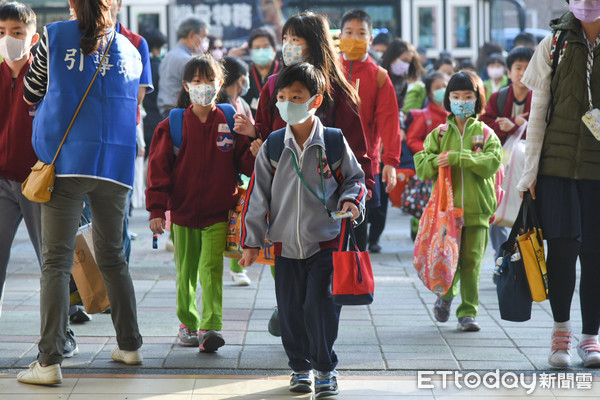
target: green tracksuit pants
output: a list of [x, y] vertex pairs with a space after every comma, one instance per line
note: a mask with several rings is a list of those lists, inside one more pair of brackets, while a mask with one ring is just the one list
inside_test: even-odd
[[[484, 256], [488, 241], [488, 228], [479, 226], [463, 227], [462, 233], [460, 253], [457, 271], [451, 287], [447, 294], [442, 297], [445, 299], [452, 299], [460, 293], [462, 302], [456, 309], [456, 314], [458, 318], [469, 316], [474, 318], [477, 314], [479, 302], [479, 285], [481, 265]], [[460, 291], [459, 288], [459, 280], [460, 282]]]
[[[225, 248], [227, 227], [227, 222], [221, 222], [204, 228], [196, 229], [179, 226], [175, 224], [170, 225], [175, 252], [177, 300], [177, 314], [180, 321], [191, 330], [214, 330], [218, 331], [222, 329], [223, 289], [223, 252]], [[202, 290], [202, 316], [199, 315], [196, 299], [196, 288], [199, 279]]]

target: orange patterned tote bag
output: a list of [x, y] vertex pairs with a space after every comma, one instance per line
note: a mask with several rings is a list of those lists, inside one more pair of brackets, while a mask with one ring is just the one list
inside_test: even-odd
[[458, 263], [463, 221], [463, 210], [454, 207], [451, 174], [451, 167], [440, 167], [438, 179], [428, 203], [419, 222], [419, 228], [414, 247], [413, 262], [419, 277], [427, 288], [440, 296], [446, 294], [452, 284]]

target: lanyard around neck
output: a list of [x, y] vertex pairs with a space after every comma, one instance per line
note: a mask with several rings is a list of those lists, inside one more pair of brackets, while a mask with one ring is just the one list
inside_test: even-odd
[[586, 69], [587, 76], [588, 96], [589, 106], [589, 110], [593, 109], [592, 99], [591, 84], [591, 77], [593, 68], [594, 60], [594, 51], [600, 43], [600, 36], [598, 36], [593, 44], [590, 43], [586, 36], [586, 43], [588, 48], [587, 65], [587, 71]]
[[292, 158], [296, 172], [300, 179], [302, 183], [310, 193], [322, 203], [329, 217], [331, 217], [331, 211], [327, 206], [326, 202], [326, 198], [325, 183], [323, 175], [323, 164], [322, 151], [321, 147], [318, 147], [319, 168], [323, 195], [322, 199], [307, 185], [299, 169], [295, 153], [292, 149]]

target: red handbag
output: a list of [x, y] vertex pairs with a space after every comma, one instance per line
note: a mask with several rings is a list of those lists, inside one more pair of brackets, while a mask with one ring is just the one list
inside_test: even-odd
[[[347, 218], [343, 220], [338, 251], [333, 252], [333, 265], [332, 294], [333, 302], [338, 305], [368, 305], [373, 302], [374, 290], [374, 281], [372, 268], [369, 253], [359, 251], [356, 241], [352, 222]], [[343, 245], [346, 236], [350, 236], [348, 243], [352, 243], [355, 249], [354, 251], [343, 251]]]

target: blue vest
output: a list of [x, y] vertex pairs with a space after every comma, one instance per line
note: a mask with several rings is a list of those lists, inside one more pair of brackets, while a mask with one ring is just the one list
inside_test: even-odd
[[[117, 34], [106, 57], [104, 64], [92, 86], [79, 112], [55, 163], [57, 176], [83, 176], [109, 180], [131, 187], [133, 182], [136, 147], [136, 127], [137, 97], [142, 69], [139, 52], [123, 35]], [[39, 159], [47, 163], [51, 162], [71, 120], [96, 70], [103, 53], [83, 55], [79, 46], [80, 34], [77, 21], [55, 22], [47, 26], [48, 38], [48, 87], [47, 92], [37, 111], [33, 124], [32, 144]]]

